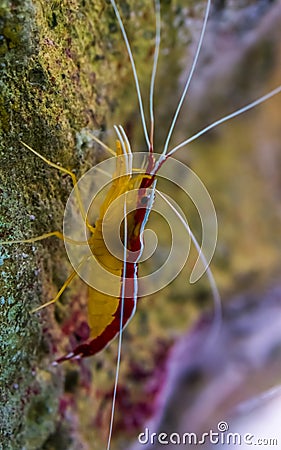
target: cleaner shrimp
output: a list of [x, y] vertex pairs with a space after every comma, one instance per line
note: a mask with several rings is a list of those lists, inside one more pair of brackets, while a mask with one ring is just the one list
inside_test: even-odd
[[[257, 106], [281, 92], [281, 87], [279, 86], [248, 104], [213, 122], [174, 146], [169, 145], [182, 107], [191, 84], [200, 54], [211, 9], [211, 0], [207, 0], [204, 18], [192, 65], [170, 125], [165, 142], [159, 152], [155, 151], [154, 139], [155, 131], [154, 106], [154, 92], [161, 38], [160, 0], [155, 0], [155, 13], [156, 23], [155, 46], [149, 92], [149, 121], [146, 116], [134, 57], [124, 24], [115, 0], [110, 0], [116, 17], [129, 58], [136, 90], [144, 138], [147, 148], [146, 152], [134, 153], [125, 130], [121, 124], [113, 126], [117, 136], [116, 149], [110, 148], [93, 135], [92, 139], [113, 157], [98, 165], [90, 175], [105, 174], [96, 191], [84, 198], [82, 194], [84, 190], [85, 176], [80, 180], [69, 170], [51, 161], [22, 141], [22, 145], [52, 168], [71, 177], [74, 187], [67, 206], [63, 233], [59, 231], [48, 232], [38, 237], [15, 241], [0, 241], [1, 245], [32, 243], [54, 236], [64, 241], [69, 256], [74, 269], [54, 298], [33, 310], [34, 313], [57, 302], [72, 280], [78, 275], [89, 285], [88, 304], [88, 320], [89, 334], [84, 341], [56, 360], [55, 365], [67, 360], [78, 359], [94, 355], [104, 349], [114, 338], [118, 337], [118, 351], [107, 446], [107, 450], [111, 448], [121, 357], [123, 332], [136, 312], [138, 299], [162, 288], [161, 284], [151, 288], [156, 279], [139, 278], [139, 263], [149, 257], [142, 258], [146, 248], [144, 236], [147, 223], [154, 208], [158, 211], [167, 207], [180, 232], [180, 236], [188, 235], [199, 254], [191, 276], [191, 281], [197, 281], [205, 272], [208, 278], [215, 306], [215, 317], [213, 330], [217, 333], [219, 327], [221, 310], [219, 293], [209, 265], [215, 249], [217, 232], [217, 224], [215, 212], [211, 199], [195, 174], [189, 172], [197, 191], [205, 198], [202, 204], [195, 194], [188, 193], [196, 205], [200, 216], [207, 214], [212, 223], [204, 226], [204, 216], [202, 220], [202, 245], [198, 243], [183, 213], [168, 195], [160, 192], [157, 188], [158, 177], [172, 178], [171, 172], [176, 171], [176, 164], [172, 157], [179, 151], [211, 130]], [[99, 215], [93, 223], [90, 219], [93, 199], [105, 185], [109, 186], [99, 210]], [[165, 278], [164, 286], [174, 279], [183, 266], [170, 276], [164, 271], [160, 278]], [[212, 243], [204, 242], [204, 236], [209, 233], [213, 235]], [[177, 257], [175, 252], [170, 263]], [[109, 238], [114, 235], [113, 243]]]

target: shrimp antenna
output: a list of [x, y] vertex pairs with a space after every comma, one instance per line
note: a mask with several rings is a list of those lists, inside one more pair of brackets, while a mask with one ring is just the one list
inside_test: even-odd
[[118, 344], [118, 348], [115, 379], [113, 393], [112, 404], [110, 422], [108, 439], [107, 446], [107, 450], [110, 450], [113, 428], [117, 391], [119, 378], [121, 358], [122, 341], [123, 333], [124, 304], [125, 298], [126, 275], [127, 259], [127, 244], [128, 240], [127, 219], [126, 197], [125, 195], [124, 204], [124, 240], [123, 259], [124, 263], [123, 267], [122, 284], [121, 296], [120, 319], [120, 324]]
[[[210, 130], [218, 126], [223, 123], [228, 121], [253, 108], [274, 96], [281, 92], [281, 85], [268, 93], [252, 102], [247, 105], [212, 123], [195, 134], [186, 140], [174, 147], [168, 154], [169, 157], [175, 153], [176, 151], [190, 143], [206, 133]], [[161, 159], [161, 157], [158, 162], [158, 166]]]
[[159, 0], [155, 0], [155, 27], [156, 31], [155, 34], [155, 47], [153, 61], [153, 65], [151, 77], [149, 102], [150, 108], [150, 127], [151, 125], [150, 134], [150, 151], [153, 152], [154, 132], [154, 92], [155, 80], [158, 62], [160, 45], [161, 41], [161, 21], [160, 4]]
[[126, 46], [128, 55], [129, 57], [132, 70], [137, 94], [139, 106], [143, 129], [146, 142], [149, 150], [150, 148], [150, 142], [147, 130], [147, 127], [145, 117], [141, 92], [138, 77], [134, 60], [132, 52], [130, 45], [125, 28], [118, 9], [115, 0], [110, 0], [120, 27], [121, 32]]
[[127, 155], [128, 163], [129, 173], [131, 176], [133, 171], [132, 162], [132, 155], [131, 146], [128, 138], [124, 129], [120, 124], [119, 126], [119, 130], [121, 130], [121, 133], [124, 139], [127, 150]]
[[[117, 125], [114, 125], [114, 129], [115, 129], [117, 135], [120, 142], [123, 153], [125, 159], [126, 169], [126, 174], [130, 173], [131, 175], [131, 159], [129, 159], [129, 156], [131, 156], [130, 151], [130, 143], [129, 145], [128, 143], [129, 147], [126, 146], [126, 142], [125, 142], [122, 134]], [[128, 149], [127, 151], [127, 147]]]
[[201, 32], [200, 37], [195, 55], [190, 72], [187, 78], [184, 89], [182, 93], [181, 97], [174, 115], [172, 121], [166, 140], [164, 145], [164, 149], [162, 153], [163, 156], [166, 155], [172, 134], [180, 111], [185, 98], [193, 76], [201, 49], [206, 29], [208, 19], [211, 5], [211, 0], [208, 0], [206, 8], [205, 15]]

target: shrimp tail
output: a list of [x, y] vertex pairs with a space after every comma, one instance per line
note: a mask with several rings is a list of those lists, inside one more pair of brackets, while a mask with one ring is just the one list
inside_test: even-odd
[[[96, 354], [103, 350], [113, 340], [117, 337], [120, 331], [120, 323], [121, 301], [117, 310], [113, 320], [103, 331], [100, 335], [88, 341], [77, 346], [74, 350], [63, 356], [57, 359], [54, 364], [63, 362], [67, 360], [78, 359], [91, 356]], [[124, 330], [124, 328], [129, 322], [131, 317], [134, 310], [134, 299], [126, 299], [124, 306], [124, 313], [122, 326]]]
[[[73, 349], [72, 351], [54, 361], [54, 365], [61, 363], [67, 360], [85, 358], [97, 354], [110, 344], [118, 335], [120, 331], [121, 313], [121, 297], [120, 297], [116, 311], [112, 314], [108, 324], [99, 334], [87, 340]], [[127, 263], [124, 306], [122, 325], [122, 331], [124, 329], [134, 315], [136, 308], [136, 295], [134, 279], [137, 275], [138, 267], [137, 263]], [[92, 289], [90, 289], [90, 297], [101, 295], [104, 295]], [[115, 298], [111, 297], [111, 298], [114, 302]]]

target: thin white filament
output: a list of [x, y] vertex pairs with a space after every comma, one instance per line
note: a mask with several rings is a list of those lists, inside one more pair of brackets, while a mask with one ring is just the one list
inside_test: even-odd
[[125, 28], [118, 9], [115, 0], [110, 0], [115, 12], [116, 17], [118, 21], [119, 25], [127, 50], [133, 74], [138, 100], [143, 129], [146, 142], [149, 150], [150, 148], [150, 142], [147, 130], [146, 122], [144, 112], [142, 98], [138, 77], [134, 60], [130, 45]]
[[[172, 155], [181, 148], [185, 146], [191, 142], [195, 140], [206, 133], [210, 130], [220, 125], [225, 122], [238, 116], [260, 104], [281, 92], [281, 86], [278, 87], [261, 97], [247, 105], [220, 119], [214, 122], [192, 136], [186, 140], [176, 146], [169, 152], [167, 156], [171, 156]], [[158, 164], [159, 164], [160, 158]]]
[[120, 129], [127, 147], [128, 162], [129, 170], [130, 175], [132, 175], [133, 168], [132, 165], [132, 152], [130, 143], [128, 138], [123, 127], [120, 125], [119, 124], [119, 129]]
[[114, 128], [121, 145], [124, 156], [127, 154], [125, 143], [122, 135], [120, 131], [118, 126], [116, 125], [114, 125]]
[[120, 129], [122, 134], [127, 147], [128, 153], [129, 154], [131, 154], [132, 153], [131, 148], [131, 146], [128, 138], [123, 127], [120, 125], [119, 124], [119, 129]]
[[155, 36], [155, 48], [154, 53], [152, 73], [151, 75], [150, 90], [149, 102], [150, 108], [150, 114], [151, 128], [150, 135], [151, 149], [153, 149], [154, 133], [154, 94], [155, 80], [158, 62], [160, 45], [161, 41], [161, 23], [160, 4], [159, 0], [155, 0], [155, 27], [156, 31]]
[[[129, 164], [127, 152], [126, 146], [122, 135], [117, 125], [114, 125], [114, 130], [115, 128], [116, 133], [121, 144], [122, 149], [125, 160], [126, 168], [126, 174], [130, 173], [129, 172]], [[125, 174], [120, 174], [123, 175]]]
[[208, 0], [206, 8], [204, 20], [197, 48], [195, 55], [190, 72], [187, 79], [186, 83], [175, 113], [172, 122], [165, 142], [164, 149], [161, 155], [166, 155], [172, 134], [180, 111], [185, 98], [193, 76], [194, 72], [196, 68], [198, 59], [201, 49], [205, 33], [211, 5], [211, 0]]
[[117, 392], [119, 376], [120, 368], [121, 356], [123, 329], [124, 306], [125, 296], [126, 271], [127, 261], [127, 243], [128, 239], [127, 226], [127, 218], [126, 199], [125, 195], [124, 208], [124, 242], [123, 259], [124, 263], [123, 267], [122, 284], [121, 297], [120, 320], [120, 324], [118, 344], [118, 349], [117, 358], [115, 379], [113, 395], [112, 402], [111, 414], [109, 432], [107, 447], [107, 450], [110, 450], [112, 436], [114, 417], [116, 401]]
[[204, 255], [196, 238], [192, 232], [188, 224], [181, 215], [167, 198], [159, 191], [157, 192], [166, 202], [177, 216], [189, 234], [201, 260], [203, 262], [210, 285], [214, 302], [215, 309], [214, 320], [214, 326], [213, 330], [214, 334], [213, 333], [212, 337], [217, 337], [217, 333], [219, 329], [221, 322], [222, 311], [221, 306], [221, 300], [219, 292], [213, 275]]

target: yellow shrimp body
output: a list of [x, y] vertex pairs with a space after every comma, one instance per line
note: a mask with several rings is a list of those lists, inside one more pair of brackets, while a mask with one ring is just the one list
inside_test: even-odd
[[[59, 361], [72, 358], [76, 355], [89, 356], [96, 353], [101, 350], [117, 335], [120, 330], [120, 310], [123, 270], [124, 270], [124, 261], [118, 258], [113, 254], [109, 250], [104, 239], [104, 229], [107, 228], [107, 233], [112, 234], [116, 229], [116, 223], [120, 223], [120, 236], [124, 233], [122, 225], [123, 212], [121, 204], [118, 199], [125, 194], [134, 192], [134, 196], [126, 203], [131, 203], [132, 209], [127, 216], [127, 222], [128, 248], [130, 248], [130, 242], [135, 239], [139, 239], [141, 226], [141, 222], [136, 221], [134, 210], [136, 207], [141, 186], [144, 179], [151, 180], [151, 176], [147, 174], [140, 174], [134, 175], [126, 170], [126, 159], [121, 157], [123, 153], [120, 142], [117, 140], [117, 150], [116, 167], [112, 183], [100, 208], [99, 216], [91, 230], [91, 236], [87, 239], [93, 255], [100, 265], [108, 272], [113, 273], [112, 281], [114, 291], [119, 293], [118, 297], [112, 296], [89, 286], [88, 303], [88, 323], [90, 330], [90, 336], [86, 343], [81, 344], [72, 352], [64, 357], [60, 358]], [[124, 309], [123, 327], [134, 313], [136, 299], [133, 295], [126, 299]], [[136, 263], [133, 269], [137, 272]]]

